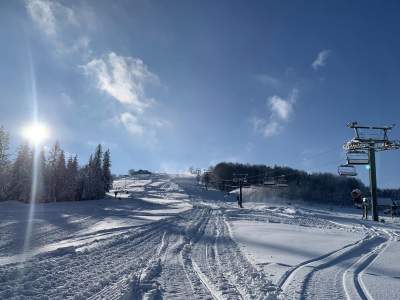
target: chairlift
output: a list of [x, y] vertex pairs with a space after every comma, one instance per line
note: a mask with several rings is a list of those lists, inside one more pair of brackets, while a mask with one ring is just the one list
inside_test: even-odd
[[263, 184], [266, 186], [275, 186], [276, 184], [275, 179], [272, 177], [267, 177], [266, 179], [265, 177]]
[[276, 184], [277, 187], [288, 187], [288, 182], [284, 175], [283, 175], [279, 177]]
[[356, 168], [352, 165], [347, 164], [343, 165], [340, 165], [338, 168], [338, 174], [341, 176], [357, 176]]
[[369, 163], [369, 159], [368, 152], [360, 150], [351, 150], [347, 152], [347, 163], [351, 165], [368, 165]]

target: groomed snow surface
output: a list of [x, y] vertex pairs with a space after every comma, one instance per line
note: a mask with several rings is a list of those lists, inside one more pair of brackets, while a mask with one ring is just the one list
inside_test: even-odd
[[113, 192], [104, 200], [42, 204], [36, 204], [33, 208], [28, 205], [12, 201], [0, 203], [0, 299], [386, 299], [400, 299], [399, 226], [396, 220], [387, 219], [385, 224], [362, 221], [358, 210], [324, 206], [311, 206], [300, 202], [290, 203], [283, 200], [267, 198], [253, 192], [245, 194], [244, 209], [240, 209], [220, 192], [214, 190], [206, 191], [196, 183], [194, 177], [157, 174], [114, 181], [114, 188], [126, 190], [115, 199]]

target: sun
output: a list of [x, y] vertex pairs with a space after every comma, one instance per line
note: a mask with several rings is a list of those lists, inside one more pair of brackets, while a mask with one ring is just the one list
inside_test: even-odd
[[49, 131], [47, 127], [44, 124], [40, 123], [34, 123], [24, 127], [22, 130], [22, 136], [26, 139], [33, 144], [37, 145], [43, 143], [49, 136]]

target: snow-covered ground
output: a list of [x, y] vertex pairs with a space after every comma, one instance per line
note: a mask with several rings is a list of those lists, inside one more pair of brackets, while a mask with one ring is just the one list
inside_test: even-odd
[[189, 176], [148, 175], [115, 181], [114, 188], [128, 192], [119, 194], [116, 200], [112, 191], [105, 200], [43, 204], [37, 204], [29, 222], [30, 206], [12, 201], [0, 203], [0, 299], [260, 299], [400, 299], [399, 226], [388, 218], [386, 224], [375, 224], [370, 221], [361, 221], [358, 210], [310, 206], [269, 199], [244, 198], [245, 209], [239, 209], [220, 192], [215, 190], [205, 191]]
[[285, 299], [400, 299], [400, 264], [396, 263], [399, 258], [399, 221], [384, 216], [385, 224], [360, 220], [360, 211], [356, 209], [323, 206], [291, 205], [278, 205], [274, 199], [270, 204], [266, 203], [247, 203], [247, 209], [227, 211], [226, 215], [230, 222], [234, 238], [249, 260], [268, 276], [271, 281], [281, 289], [281, 296]]

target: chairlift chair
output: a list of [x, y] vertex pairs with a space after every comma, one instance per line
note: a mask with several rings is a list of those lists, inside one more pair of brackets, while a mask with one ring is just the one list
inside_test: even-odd
[[350, 165], [368, 165], [369, 163], [369, 159], [368, 152], [360, 150], [351, 150], [347, 152], [347, 163]]
[[275, 186], [276, 184], [275, 179], [272, 177], [266, 177], [264, 180], [263, 184], [266, 186]]
[[347, 164], [343, 165], [340, 165], [338, 168], [338, 174], [341, 176], [357, 176], [356, 168], [352, 165]]
[[278, 178], [276, 185], [278, 187], [288, 187], [288, 182], [286, 178], [284, 177], [286, 176], [282, 176]]

